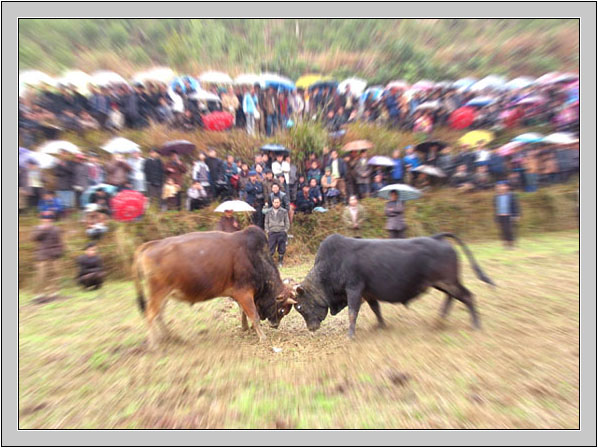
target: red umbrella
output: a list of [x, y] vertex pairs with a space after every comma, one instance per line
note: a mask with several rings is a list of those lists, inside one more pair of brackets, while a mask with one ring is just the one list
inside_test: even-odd
[[523, 117], [524, 113], [522, 109], [517, 107], [507, 110], [500, 113], [499, 117], [505, 127], [510, 128], [516, 126], [519, 122], [522, 117]]
[[461, 107], [452, 113], [449, 118], [449, 122], [450, 126], [454, 129], [462, 129], [466, 128], [472, 124], [474, 120], [476, 112], [474, 108], [470, 107]]
[[111, 201], [111, 207], [113, 211], [113, 216], [116, 220], [123, 221], [130, 221], [142, 215], [145, 207], [146, 199], [144, 195], [139, 192], [131, 190], [123, 190], [114, 196]]
[[192, 143], [188, 141], [184, 140], [176, 140], [174, 141], [170, 141], [162, 145], [159, 152], [163, 155], [171, 155], [172, 153], [176, 153], [180, 155], [191, 154], [195, 150], [196, 146]]
[[222, 111], [217, 111], [206, 115], [202, 117], [206, 129], [216, 131], [222, 131], [228, 129], [232, 127], [234, 118], [232, 114]]

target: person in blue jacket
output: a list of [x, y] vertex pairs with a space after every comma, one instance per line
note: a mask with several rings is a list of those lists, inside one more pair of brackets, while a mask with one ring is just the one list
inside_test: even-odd
[[500, 234], [506, 248], [511, 249], [514, 247], [515, 236], [514, 227], [514, 223], [518, 221], [520, 216], [519, 204], [514, 193], [510, 191], [509, 185], [507, 181], [499, 181], [496, 185], [496, 194], [494, 198], [495, 219], [499, 227]]

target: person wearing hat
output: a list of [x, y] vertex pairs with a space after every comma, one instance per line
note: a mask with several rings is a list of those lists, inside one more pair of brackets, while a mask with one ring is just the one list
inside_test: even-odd
[[244, 200], [256, 210], [253, 215], [252, 219], [254, 224], [263, 228], [263, 218], [262, 207], [263, 209], [265, 195], [262, 183], [257, 180], [257, 173], [253, 170], [249, 172], [249, 180], [246, 184], [245, 189], [246, 199]]
[[53, 224], [55, 216], [50, 213], [40, 215], [41, 224], [36, 227], [32, 233], [32, 240], [36, 245], [36, 261], [37, 279], [35, 283], [36, 297], [37, 300], [44, 298], [53, 298], [57, 297], [59, 293], [58, 276], [58, 260], [63, 256], [63, 246], [60, 229]]
[[496, 193], [494, 200], [495, 219], [499, 227], [500, 234], [504, 244], [505, 248], [510, 249], [514, 247], [515, 236], [514, 227], [514, 223], [519, 220], [520, 214], [518, 201], [514, 193], [510, 191], [510, 187], [508, 181], [499, 181], [496, 185]]
[[77, 258], [77, 263], [79, 270], [78, 274], [76, 278], [77, 283], [85, 289], [91, 288], [95, 290], [99, 289], [102, 285], [105, 277], [105, 274], [102, 261], [97, 252], [97, 247], [95, 242], [89, 242], [85, 248], [85, 253]]

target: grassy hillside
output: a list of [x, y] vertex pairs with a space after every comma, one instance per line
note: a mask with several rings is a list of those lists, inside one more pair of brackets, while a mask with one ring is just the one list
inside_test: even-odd
[[155, 64], [166, 65], [181, 72], [196, 74], [201, 71], [216, 68], [235, 74], [247, 71], [279, 71], [294, 79], [306, 72], [325, 72], [341, 77], [348, 75], [362, 76], [374, 83], [400, 78], [412, 81], [424, 78], [439, 80], [469, 75], [478, 76], [495, 73], [511, 76], [524, 75], [538, 76], [552, 70], [576, 70], [578, 65], [578, 20], [540, 19], [315, 19], [76, 19], [21, 19], [19, 29], [19, 69], [36, 68], [56, 75], [65, 69], [77, 68], [89, 72], [100, 69], [110, 69], [126, 75]]

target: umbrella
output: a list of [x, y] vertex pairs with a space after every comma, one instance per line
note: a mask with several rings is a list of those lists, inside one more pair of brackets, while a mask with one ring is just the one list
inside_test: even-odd
[[384, 156], [373, 156], [373, 157], [369, 159], [368, 163], [369, 165], [380, 166], [392, 167], [396, 164], [394, 162], [391, 158]]
[[112, 198], [110, 202], [113, 213], [112, 216], [119, 221], [130, 221], [142, 215], [146, 204], [146, 197], [140, 192], [132, 190], [123, 190]]
[[97, 190], [101, 189], [105, 190], [108, 195], [113, 195], [117, 192], [118, 188], [117, 186], [101, 183], [103, 184], [98, 184], [90, 187], [86, 189], [83, 193], [81, 197], [81, 201], [83, 206], [87, 205], [89, 202], [92, 194], [96, 192]]
[[117, 137], [112, 139], [100, 148], [112, 154], [119, 153], [126, 153], [141, 152], [140, 146], [134, 142], [125, 138], [121, 137]]
[[496, 100], [495, 98], [488, 96], [478, 96], [469, 101], [465, 104], [465, 106], [469, 106], [482, 107], [486, 106], [495, 102]]
[[194, 78], [190, 76], [186, 75], [175, 78], [171, 83], [170, 86], [172, 90], [176, 90], [176, 87], [180, 85], [182, 92], [186, 93], [187, 91], [185, 84], [186, 80], [194, 91], [198, 91], [200, 88], [199, 82]]
[[321, 80], [324, 78], [322, 75], [316, 74], [306, 74], [297, 79], [296, 83], [295, 84], [297, 88], [306, 89], [316, 82]]
[[228, 129], [232, 127], [234, 121], [234, 117], [231, 113], [223, 111], [215, 111], [210, 113], [203, 116], [203, 122], [206, 129], [214, 131], [222, 131]]
[[111, 71], [97, 71], [91, 75], [93, 84], [102, 87], [107, 86], [111, 84], [127, 84], [127, 81], [123, 77], [116, 73]]
[[456, 81], [452, 84], [452, 88], [453, 87], [460, 90], [469, 90], [477, 81], [476, 79], [472, 78], [463, 78]]
[[356, 96], [360, 96], [364, 91], [367, 86], [367, 81], [359, 78], [349, 78], [342, 81], [338, 86], [338, 90], [341, 94], [345, 92], [347, 85], [351, 93]]
[[440, 169], [436, 167], [429, 165], [421, 165], [417, 167], [412, 169], [412, 171], [413, 171], [429, 175], [429, 176], [438, 177], [446, 177], [446, 174]]
[[262, 88], [266, 88], [273, 87], [276, 89], [291, 90], [295, 90], [295, 85], [290, 79], [277, 74], [269, 73], [264, 73], [260, 75], [260, 83]]
[[439, 101], [429, 101], [421, 104], [417, 106], [415, 110], [433, 110], [438, 109], [442, 106], [441, 105]]
[[198, 89], [197, 91], [189, 95], [188, 98], [192, 100], [201, 101], [210, 101], [221, 102], [221, 100], [219, 96], [210, 92], [206, 91], [202, 89]]
[[256, 84], [260, 84], [261, 82], [261, 78], [259, 75], [255, 74], [241, 74], [235, 78], [234, 83], [238, 85], [250, 85], [252, 86]]
[[428, 80], [420, 80], [411, 86], [411, 90], [419, 91], [422, 90], [424, 91], [433, 89], [435, 84], [432, 81]]
[[489, 88], [494, 89], [500, 90], [504, 89], [506, 82], [505, 78], [501, 76], [495, 75], [490, 75], [475, 83], [471, 88], [472, 91], [479, 91], [484, 90]]
[[19, 147], [19, 166], [25, 166], [29, 161], [33, 161], [39, 165], [41, 169], [47, 169], [53, 167], [57, 161], [57, 159], [51, 155], [46, 153], [40, 153], [29, 150], [30, 149]]
[[150, 81], [165, 83], [166, 84], [171, 82], [176, 76], [175, 72], [171, 69], [167, 67], [156, 67], [143, 72], [141, 72], [136, 74], [133, 79], [134, 81], [144, 83]]
[[406, 90], [409, 88], [409, 84], [406, 81], [402, 80], [396, 80], [388, 83], [386, 87], [386, 90], [398, 89], [399, 90]]
[[284, 146], [279, 144], [264, 144], [260, 149], [261, 151], [266, 152], [286, 152], [286, 153], [290, 152], [290, 150]]
[[181, 155], [190, 154], [195, 150], [196, 146], [192, 143], [186, 140], [173, 140], [175, 141], [170, 141], [162, 145], [159, 152], [163, 155], [170, 155], [174, 153]]
[[229, 200], [231, 201], [226, 201], [220, 204], [214, 211], [217, 212], [222, 213], [226, 211], [230, 210], [234, 212], [255, 212], [256, 210], [250, 205], [244, 201], [236, 200]]
[[461, 137], [462, 138], [458, 141], [462, 144], [472, 146], [480, 143], [485, 144], [489, 143], [494, 137], [493, 132], [479, 130], [475, 130], [468, 133]]
[[58, 83], [64, 85], [74, 86], [77, 91], [85, 95], [89, 93], [88, 85], [93, 82], [93, 78], [85, 72], [78, 70], [74, 70], [65, 72], [59, 80], [58, 78]]
[[427, 155], [431, 148], [436, 147], [437, 147], [437, 151], [439, 151], [446, 147], [448, 145], [446, 143], [438, 140], [432, 140], [434, 141], [429, 141], [421, 143], [415, 146], [415, 150], [419, 152], [425, 153]]
[[378, 197], [386, 199], [389, 198], [391, 191], [395, 191], [399, 194], [399, 198], [401, 201], [405, 201], [417, 199], [423, 195], [421, 191], [415, 188], [408, 185], [402, 184], [393, 184], [384, 187], [377, 192]]
[[328, 133], [331, 138], [340, 138], [345, 135], [347, 131], [344, 129], [340, 129], [340, 130]]
[[541, 85], [548, 85], [554, 83], [556, 79], [562, 75], [561, 73], [555, 72], [551, 72], [543, 75], [538, 78], [534, 81], [534, 84]]
[[213, 84], [232, 84], [233, 82], [232, 78], [227, 74], [223, 72], [213, 71], [208, 71], [202, 73], [198, 78], [200, 83]]
[[434, 87], [438, 89], [446, 89], [452, 87], [453, 83], [454, 82], [446, 80], [444, 81], [436, 82]]
[[342, 150], [346, 152], [353, 151], [358, 151], [365, 150], [373, 148], [373, 143], [367, 140], [358, 140], [347, 143], [343, 146]]
[[449, 122], [450, 126], [454, 129], [462, 129], [466, 128], [472, 124], [475, 118], [476, 110], [470, 107], [461, 107], [452, 113], [449, 118]]
[[19, 96], [23, 95], [27, 90], [28, 87], [39, 87], [44, 84], [47, 84], [51, 86], [56, 86], [56, 81], [52, 77], [40, 71], [35, 70], [25, 71], [26, 72], [19, 73]]
[[534, 104], [538, 104], [546, 102], [546, 98], [539, 96], [535, 95], [537, 96], [529, 96], [521, 99], [516, 102], [517, 105]]
[[338, 84], [338, 82], [331, 78], [325, 78], [318, 81], [317, 81], [310, 86], [309, 89], [310, 90], [317, 88], [337, 88]]
[[537, 143], [542, 141], [544, 137], [542, 134], [536, 133], [524, 133], [512, 139], [513, 142], [528, 143]]
[[368, 88], [367, 88], [361, 96], [361, 101], [364, 102], [368, 96], [371, 96], [374, 101], [379, 99], [382, 95], [384, 91], [383, 87], [381, 86], [373, 86]]
[[534, 79], [529, 77], [519, 77], [511, 80], [505, 84], [505, 88], [508, 90], [514, 90], [523, 89], [527, 87], [528, 87], [534, 83]]
[[498, 148], [498, 154], [502, 156], [507, 156], [511, 154], [517, 150], [523, 144], [520, 142], [510, 142]]
[[82, 153], [77, 146], [67, 141], [49, 141], [44, 144], [38, 148], [38, 152], [48, 154], [59, 154], [63, 150], [67, 151], [73, 154]]
[[579, 139], [573, 135], [569, 133], [553, 133], [543, 138], [542, 142], [546, 143], [557, 144], [571, 144], [579, 142]]

